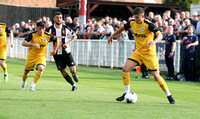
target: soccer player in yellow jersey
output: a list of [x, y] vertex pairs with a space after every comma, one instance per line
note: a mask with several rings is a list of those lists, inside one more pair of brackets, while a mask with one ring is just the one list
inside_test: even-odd
[[[157, 82], [161, 88], [166, 94], [170, 104], [175, 104], [175, 101], [168, 88], [166, 83], [160, 75], [159, 72], [159, 64], [158, 59], [156, 53], [156, 43], [160, 41], [162, 39], [162, 35], [160, 31], [157, 29], [153, 23], [149, 21], [144, 18], [144, 13], [145, 15], [143, 8], [139, 7], [138, 7], [134, 9], [133, 14], [133, 15], [135, 19], [130, 21], [122, 27], [120, 28], [113, 34], [108, 38], [108, 43], [112, 45], [113, 37], [116, 35], [129, 28], [132, 28], [134, 34], [136, 45], [136, 51], [131, 55], [133, 56], [129, 57], [125, 64], [123, 68], [123, 76], [122, 74], [125, 91], [125, 93], [120, 97], [116, 98], [117, 101], [123, 101], [124, 99], [125, 94], [130, 92], [130, 77], [129, 73], [132, 69], [134, 67], [143, 63], [146, 65], [146, 66], [151, 72]], [[155, 40], [154, 38], [154, 33], [156, 36]]]
[[27, 38], [25, 38], [25, 39], [22, 43], [23, 46], [29, 47], [29, 51], [26, 62], [25, 66], [25, 70], [23, 74], [22, 80], [23, 80], [22, 84], [20, 88], [22, 90], [24, 90], [26, 85], [26, 79], [27, 79], [30, 72], [31, 71], [33, 71], [35, 66], [37, 71], [35, 75], [32, 83], [29, 89], [31, 91], [35, 91], [35, 86], [38, 82], [40, 78], [42, 75], [44, 69], [46, 65], [46, 54], [48, 42], [53, 41], [55, 44], [53, 52], [50, 53], [51, 56], [56, 54], [57, 48], [58, 50], [58, 45], [59, 43], [56, 37], [46, 32], [45, 31], [45, 25], [43, 22], [39, 22], [35, 25], [37, 26], [37, 31], [35, 31], [29, 34]]
[[6, 26], [7, 25], [1, 22], [0, 23], [0, 64], [4, 72], [4, 82], [7, 82], [8, 80], [7, 66], [5, 62], [7, 57], [7, 49], [8, 51], [7, 42], [7, 33], [9, 34], [10, 40], [10, 47], [13, 48], [13, 34], [11, 30]]

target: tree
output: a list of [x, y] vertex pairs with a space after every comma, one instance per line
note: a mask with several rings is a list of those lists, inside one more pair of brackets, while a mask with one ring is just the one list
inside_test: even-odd
[[200, 1], [198, 0], [165, 0], [164, 3], [165, 4], [172, 4], [181, 5], [184, 7], [181, 9], [186, 10], [190, 10], [191, 4], [196, 4], [200, 3]]

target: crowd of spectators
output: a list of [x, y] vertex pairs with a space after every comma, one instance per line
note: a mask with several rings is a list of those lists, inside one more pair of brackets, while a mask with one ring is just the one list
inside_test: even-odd
[[[91, 18], [88, 19], [86, 24], [80, 24], [78, 16], [73, 19], [69, 16], [67, 16], [64, 20], [65, 22], [63, 23], [75, 31], [78, 36], [79, 39], [87, 39], [85, 40], [94, 39], [98, 39], [102, 40], [107, 39], [110, 34], [114, 33], [117, 29], [125, 24], [130, 20], [134, 19], [135, 18], [131, 17], [127, 20], [120, 20], [116, 17], [112, 18], [108, 16], [106, 16], [102, 19], [98, 20], [94, 18], [90, 19]], [[149, 12], [146, 16], [146, 18], [153, 22], [156, 26], [163, 34], [164, 38], [166, 36], [168, 29], [169, 26], [173, 26], [174, 30], [174, 33], [177, 37], [177, 39], [182, 39], [184, 35], [188, 34], [187, 33], [187, 28], [191, 25], [194, 29], [194, 33], [200, 33], [200, 13], [196, 12], [192, 13], [192, 17], [190, 16], [190, 12], [186, 11], [182, 11], [181, 13], [175, 13], [175, 18], [171, 18], [171, 11], [167, 10], [162, 14], [154, 14], [153, 12]], [[40, 18], [35, 22], [36, 21], [28, 20], [27, 22], [23, 21], [20, 23], [15, 23], [11, 28], [14, 34], [14, 37], [26, 37], [27, 34], [35, 30], [37, 22], [41, 21], [45, 22], [47, 28], [52, 25], [52, 23], [49, 17], [45, 17]], [[118, 35], [116, 38], [120, 43], [124, 40], [134, 40], [133, 33], [131, 29], [128, 30], [122, 34]]]

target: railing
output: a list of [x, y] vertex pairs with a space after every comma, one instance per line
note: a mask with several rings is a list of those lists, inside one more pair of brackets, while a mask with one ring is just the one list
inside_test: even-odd
[[[79, 39], [71, 45], [71, 51], [74, 59], [77, 65], [96, 66], [100, 67], [121, 68], [123, 67], [128, 57], [132, 56], [132, 51], [135, 46], [135, 41], [126, 41], [123, 43], [118, 43], [118, 42], [114, 40], [112, 45], [109, 45], [106, 40], [85, 40]], [[14, 41], [14, 48], [8, 48], [8, 57], [16, 58], [21, 59], [26, 59], [28, 53], [28, 49], [27, 47], [23, 47], [21, 44], [24, 39], [22, 38], [15, 38]], [[157, 43], [157, 55], [159, 59], [160, 72], [161, 71], [167, 71], [167, 68], [165, 62], [164, 57], [162, 57], [162, 53], [164, 45], [164, 41], [160, 41], [162, 42]], [[175, 67], [175, 71], [178, 72], [180, 71], [180, 45], [180, 41], [176, 41], [176, 51], [174, 63]], [[52, 51], [53, 51], [52, 43], [49, 43], [47, 51], [47, 61], [54, 61], [53, 57], [48, 54]], [[10, 43], [8, 37], [8, 47]]]

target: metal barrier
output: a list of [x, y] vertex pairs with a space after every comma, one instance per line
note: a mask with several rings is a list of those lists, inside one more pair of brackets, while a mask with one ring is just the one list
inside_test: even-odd
[[[77, 65], [96, 66], [100, 67], [121, 68], [123, 67], [128, 57], [131, 56], [133, 48], [135, 48], [135, 41], [125, 41], [122, 43], [118, 43], [118, 42], [114, 40], [112, 45], [108, 45], [107, 40], [87, 40], [79, 39], [71, 45], [71, 51], [75, 61]], [[21, 45], [23, 40], [25, 39], [21, 38], [14, 38], [14, 48], [8, 48], [8, 57], [22, 59], [26, 59], [28, 52], [28, 48]], [[164, 41], [160, 41], [162, 42], [157, 43], [157, 55], [159, 59], [160, 72], [161, 71], [167, 71], [167, 68], [164, 59], [164, 57], [162, 57], [162, 53], [164, 44]], [[180, 42], [179, 39], [176, 43], [176, 51], [174, 63], [175, 67], [175, 71], [178, 72], [180, 71]], [[53, 51], [52, 43], [48, 43], [47, 54], [47, 61], [54, 61], [53, 57], [48, 54], [52, 51]], [[8, 46], [10, 43], [10, 41], [8, 37]]]

